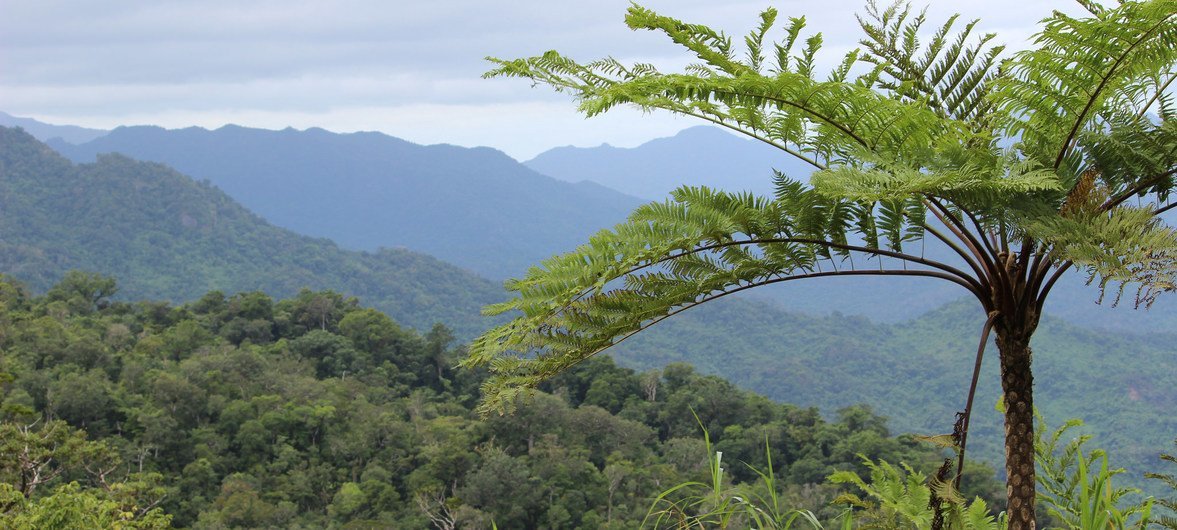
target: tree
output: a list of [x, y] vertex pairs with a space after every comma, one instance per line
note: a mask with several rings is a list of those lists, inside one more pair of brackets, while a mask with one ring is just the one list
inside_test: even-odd
[[109, 298], [117, 292], [117, 283], [114, 278], [95, 273], [72, 270], [65, 273], [61, 281], [50, 289], [46, 294], [47, 300], [65, 302], [70, 309], [80, 314], [89, 314], [103, 307], [109, 303]]
[[[919, 41], [925, 18], [903, 5], [866, 9], [863, 43], [822, 80], [814, 70], [821, 34], [803, 38], [804, 18], [790, 18], [780, 43], [765, 42], [778, 14], [769, 8], [746, 39], [743, 58], [726, 34], [632, 6], [625, 18], [630, 28], [661, 31], [700, 59], [683, 73], [663, 73], [651, 64], [625, 65], [611, 58], [582, 64], [554, 52], [517, 60], [488, 59], [496, 65], [487, 77], [519, 77], [572, 94], [589, 117], [623, 104], [700, 118], [780, 148], [815, 167], [808, 186], [778, 173], [774, 199], [684, 186], [669, 201], [640, 206], [623, 225], [598, 233], [574, 252], [551, 258], [506, 285], [517, 296], [487, 310], [491, 313], [519, 312], [517, 317], [475, 339], [464, 365], [491, 367], [481, 411], [505, 411], [540, 382], [662, 320], [697, 305], [761, 285], [834, 276], [916, 276], [952, 282], [975, 297], [988, 315], [975, 363], [979, 367], [988, 333], [995, 332], [1004, 398], [1007, 489], [1012, 529], [1034, 527], [1033, 380], [1030, 343], [1049, 293], [1066, 271], [1080, 269], [1117, 303], [1126, 292], [1137, 306], [1149, 306], [1161, 292], [1174, 290], [1177, 234], [1157, 217], [1174, 206], [1168, 202], [1177, 169], [1177, 130], [1170, 87], [1177, 61], [1177, 1], [1129, 1], [1111, 9], [1083, 0], [1085, 19], [1057, 13], [1044, 20], [1031, 48], [1001, 62], [992, 35], [973, 36], [975, 21], [956, 31], [956, 16], [939, 26], [926, 44]], [[953, 437], [963, 460], [972, 390]], [[942, 249], [948, 258], [934, 260], [924, 249]]]

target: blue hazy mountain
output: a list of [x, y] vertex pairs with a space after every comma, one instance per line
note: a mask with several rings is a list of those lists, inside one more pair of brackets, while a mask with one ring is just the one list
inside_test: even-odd
[[276, 225], [307, 235], [329, 238], [348, 249], [373, 250], [382, 247], [401, 247], [423, 252], [495, 279], [522, 275], [527, 267], [553, 254], [572, 249], [594, 232], [620, 222], [640, 200], [592, 183], [567, 183], [535, 172], [495, 149], [440, 145], [422, 146], [379, 133], [337, 134], [320, 129], [275, 131], [228, 126], [215, 130], [196, 128], [169, 130], [156, 127], [121, 127], [91, 142], [76, 146], [58, 142], [51, 145], [76, 162], [93, 161], [96, 154], [116, 152], [141, 160], [164, 163], [197, 179], [207, 179], [246, 207]]
[[78, 144], [90, 141], [107, 134], [109, 131], [98, 129], [86, 128], [73, 125], [55, 125], [44, 123], [34, 119], [18, 117], [0, 111], [0, 126], [11, 127], [20, 127], [37, 139], [43, 141], [58, 139], [70, 144]]
[[[712, 127], [697, 127], [629, 149], [607, 147], [554, 149], [526, 163], [544, 176], [491, 149], [443, 145], [421, 146], [378, 133], [336, 134], [319, 129], [271, 131], [228, 126], [214, 131], [196, 128], [169, 130], [153, 127], [125, 127], [81, 146], [50, 142], [73, 160], [92, 160], [97, 152], [123, 152], [133, 157], [165, 163], [199, 179], [207, 179], [274, 224], [305, 234], [329, 238], [348, 248], [363, 249], [398, 246], [421, 251], [495, 279], [518, 276], [545, 257], [574, 248], [595, 231], [621, 221], [640, 200], [601, 186], [629, 186], [628, 191], [654, 200], [654, 189], [670, 190], [682, 183], [702, 184], [731, 191], [770, 193], [772, 168], [799, 179], [809, 176], [808, 167], [771, 147]], [[882, 322], [902, 322], [966, 295], [956, 285], [928, 279], [854, 277], [788, 283], [752, 291], [749, 295], [770, 299], [786, 310], [822, 315], [837, 311]], [[1098, 291], [1085, 285], [1083, 273], [1073, 271], [1056, 287], [1047, 306], [1047, 313], [1084, 326], [1134, 332], [1177, 328], [1177, 302], [1164, 297], [1149, 312], [1097, 303]], [[946, 249], [931, 243], [909, 250], [940, 259], [952, 259]]]
[[701, 185], [731, 191], [747, 191], [766, 196], [772, 195], [772, 170], [777, 170], [793, 178], [804, 179], [812, 172], [812, 167], [760, 141], [732, 134], [713, 126], [697, 126], [686, 129], [671, 137], [655, 139], [633, 148], [619, 148], [605, 144], [594, 148], [559, 147], [544, 152], [523, 164], [541, 173], [570, 182], [594, 182], [625, 193], [650, 200], [661, 200], [680, 185]]

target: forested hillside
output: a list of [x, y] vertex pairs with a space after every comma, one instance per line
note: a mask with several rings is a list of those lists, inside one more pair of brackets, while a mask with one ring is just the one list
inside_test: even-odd
[[[883, 418], [860, 406], [842, 409], [829, 422], [814, 408], [778, 404], [680, 364], [640, 375], [600, 357], [553, 381], [513, 416], [480, 418], [472, 413], [482, 374], [450, 368], [463, 352], [443, 326], [422, 335], [331, 291], [305, 293], [279, 301], [260, 293], [209, 293], [186, 305], [109, 300], [112, 278], [74, 273], [43, 296], [33, 296], [8, 277], [0, 280], [0, 448], [25, 448], [0, 461], [0, 498], [9, 521], [73, 521], [81, 507], [101, 506], [118, 518], [131, 514], [141, 523], [196, 528], [428, 528], [432, 517], [463, 523], [463, 528], [591, 528], [637, 528], [654, 496], [676, 482], [707, 479], [707, 452], [694, 412], [708, 429], [735, 482], [756, 479], [748, 464], [764, 468], [767, 441], [788, 502], [834, 516], [838, 509], [827, 505], [838, 490], [823, 482], [834, 469], [863, 470], [858, 453], [928, 469], [939, 463], [929, 446], [908, 436], [891, 437]], [[989, 469], [973, 468], [965, 490], [999, 503], [1001, 492]]]
[[327, 240], [304, 236], [270, 225], [209, 184], [200, 183], [161, 165], [135, 161], [120, 155], [103, 156], [96, 163], [75, 165], [18, 129], [0, 128], [0, 271], [15, 276], [37, 291], [44, 291], [70, 269], [84, 269], [123, 278], [120, 295], [128, 299], [193, 300], [213, 289], [229, 292], [260, 290], [279, 296], [291, 296], [303, 288], [330, 288], [351, 295], [362, 295], [365, 302], [422, 331], [441, 321], [465, 337], [485, 327], [477, 312], [481, 306], [499, 299], [497, 286], [466, 271], [430, 257], [400, 249], [384, 249], [373, 252], [348, 251]]
[[[951, 432], [956, 412], [963, 409], [971, 376], [983, 314], [973, 303], [960, 302], [900, 324], [878, 324], [863, 318], [838, 315], [820, 318], [777, 311], [769, 305], [721, 300], [684, 313], [629, 340], [615, 349], [614, 356], [622, 365], [641, 370], [681, 361], [775, 400], [831, 410], [856, 403], [870, 403], [897, 431], [930, 434]], [[1172, 333], [1132, 336], [1083, 329], [1052, 318], [1045, 318], [1034, 344], [1038, 408], [1050, 419], [1082, 418], [1100, 446], [1113, 448], [1117, 463], [1130, 469], [1133, 483], [1141, 484], [1141, 472], [1151, 468], [1177, 432], [1177, 366]], [[1000, 395], [995, 346], [989, 345], [968, 444], [973, 454], [996, 463], [1002, 456], [1002, 417], [993, 409]]]
[[115, 152], [143, 160], [164, 163], [199, 180], [206, 179], [273, 224], [310, 236], [326, 237], [349, 249], [374, 250], [380, 247], [402, 247], [429, 254], [495, 279], [520, 276], [528, 266], [554, 253], [574, 247], [595, 232], [621, 221], [641, 201], [595, 184], [561, 182], [528, 169], [501, 152], [488, 148], [465, 148], [448, 145], [423, 146], [378, 133], [335, 134], [321, 129], [272, 131], [228, 126], [212, 131], [196, 128], [169, 130], [156, 127], [120, 127], [105, 136], [78, 146], [58, 142], [52, 145], [77, 162], [92, 162], [97, 154]]

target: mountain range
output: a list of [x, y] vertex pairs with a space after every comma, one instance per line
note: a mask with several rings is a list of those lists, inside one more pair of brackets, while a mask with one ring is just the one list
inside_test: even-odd
[[56, 139], [72, 144], [77, 144], [87, 142], [103, 136], [110, 131], [81, 127], [73, 125], [56, 125], [44, 123], [30, 118], [17, 117], [0, 111], [0, 126], [11, 127], [20, 127], [39, 140], [46, 141]]
[[773, 195], [773, 170], [795, 179], [807, 180], [813, 168], [776, 148], [756, 140], [735, 135], [713, 126], [695, 126], [684, 130], [671, 137], [655, 139], [632, 148], [619, 148], [605, 144], [594, 148], [562, 147], [550, 149], [525, 162], [526, 166], [546, 175], [569, 182], [591, 181], [646, 200], [662, 200], [673, 190], [681, 185], [704, 186], [732, 191], [746, 191], [765, 196]]
[[211, 290], [230, 292], [262, 290], [274, 295], [289, 296], [303, 288], [336, 290], [348, 295], [363, 295], [364, 303], [384, 311], [398, 321], [426, 331], [435, 322], [444, 322], [468, 338], [486, 326], [478, 316], [479, 307], [501, 299], [501, 291], [494, 283], [432, 257], [396, 248], [369, 252], [344, 250], [329, 240], [304, 236], [269, 224], [208, 183], [201, 183], [160, 164], [136, 161], [121, 155], [103, 155], [94, 163], [76, 165], [19, 129], [0, 128], [0, 270], [42, 292], [73, 268], [115, 276], [119, 280], [122, 298], [189, 301]]
[[138, 159], [166, 164], [183, 173], [210, 182], [271, 223], [307, 235], [330, 238], [343, 247], [358, 250], [401, 247], [429, 254], [495, 280], [524, 274], [527, 267], [559, 251], [571, 249], [597, 231], [620, 222], [641, 201], [596, 184], [562, 182], [534, 172], [497, 150], [443, 145], [422, 146], [379, 133], [336, 134], [320, 129], [275, 131], [227, 126], [212, 131], [199, 128], [168, 130], [157, 127], [119, 127], [94, 140], [76, 145], [61, 140], [51, 141], [52, 147], [76, 162], [93, 161], [98, 154], [116, 152]]

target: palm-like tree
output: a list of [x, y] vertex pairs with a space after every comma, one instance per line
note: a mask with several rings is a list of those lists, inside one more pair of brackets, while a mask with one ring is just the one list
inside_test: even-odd
[[[765, 43], [778, 14], [768, 8], [739, 51], [725, 34], [632, 6], [625, 19], [631, 28], [661, 31], [701, 60], [681, 73], [662, 73], [650, 64], [625, 65], [609, 58], [582, 65], [555, 52], [518, 60], [489, 59], [497, 66], [487, 76], [523, 77], [573, 95], [589, 117], [622, 104], [696, 117], [773, 145], [815, 167], [808, 186], [779, 174], [773, 199], [696, 188], [679, 188], [668, 201], [640, 206], [625, 223], [596, 235], [573, 252], [551, 258], [507, 286], [518, 295], [488, 312], [518, 312], [515, 320], [488, 331], [473, 343], [466, 364], [491, 366], [482, 410], [503, 412], [534, 385], [668, 317], [705, 302], [761, 285], [832, 276], [918, 276], [954, 282], [977, 299], [989, 316], [981, 335], [996, 334], [1005, 407], [1006, 466], [1011, 528], [1033, 528], [1035, 499], [1031, 341], [1051, 287], [1071, 268], [1085, 271], [1104, 295], [1148, 306], [1160, 292], [1174, 290], [1177, 232], [1160, 222], [1177, 169], [1177, 130], [1170, 88], [1177, 64], [1177, 0], [1153, 0], [1107, 8], [1081, 0], [1089, 15], [1079, 19], [1058, 13], [1044, 20], [1032, 48], [1003, 61], [991, 35], [973, 36], [974, 21], [955, 31], [956, 16], [939, 26], [925, 44], [918, 37], [926, 20], [900, 4], [882, 10], [870, 5], [860, 21], [864, 44], [822, 80], [813, 69], [821, 34], [803, 38], [804, 18], [790, 18], [781, 42]], [[932, 259], [921, 250], [925, 243], [943, 246], [952, 258]]]

